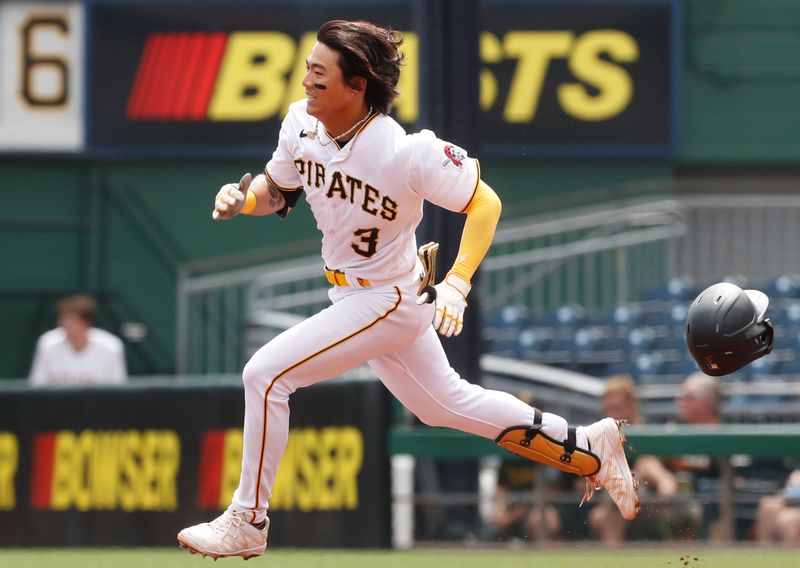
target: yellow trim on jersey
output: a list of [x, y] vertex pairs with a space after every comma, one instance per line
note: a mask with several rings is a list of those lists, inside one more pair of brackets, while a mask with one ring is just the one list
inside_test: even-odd
[[469, 200], [465, 206], [460, 212], [465, 213], [470, 206], [477, 192], [479, 186], [481, 182], [481, 172], [479, 160], [475, 159], [476, 166], [477, 170], [477, 176], [475, 186], [473, 189], [472, 194]]
[[395, 305], [383, 314], [365, 326], [345, 337], [319, 350], [287, 368], [279, 373], [273, 378], [265, 392], [264, 397], [264, 420], [262, 428], [262, 443], [260, 452], [259, 463], [256, 480], [255, 499], [254, 509], [259, 509], [260, 482], [268, 430], [268, 399], [270, 391], [281, 377], [317, 356], [339, 345], [369, 329], [387, 317], [392, 313], [397, 310], [402, 300], [402, 294], [399, 288], [395, 287], [398, 297]]
[[471, 279], [490, 247], [501, 212], [502, 205], [498, 196], [486, 183], [479, 179], [475, 192], [464, 211], [467, 216], [463, 231], [456, 261], [448, 274], [453, 273], [471, 284]]
[[328, 132], [325, 128], [325, 133], [331, 142], [336, 146], [337, 150], [341, 150], [342, 146], [339, 144], [338, 140], [334, 139]]
[[302, 190], [304, 186], [298, 186], [293, 188], [285, 187], [277, 183], [271, 176], [265, 166], [264, 171], [265, 175], [267, 178], [275, 187], [281, 191], [292, 192]]
[[371, 123], [374, 119], [380, 115], [380, 112], [376, 112], [366, 120], [356, 131], [351, 140], [353, 140]]

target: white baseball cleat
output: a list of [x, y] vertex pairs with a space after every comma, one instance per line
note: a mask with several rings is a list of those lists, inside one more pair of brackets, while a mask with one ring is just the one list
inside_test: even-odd
[[183, 529], [177, 536], [180, 546], [187, 548], [193, 553], [197, 553], [215, 558], [234, 556], [240, 556], [246, 560], [252, 557], [262, 554], [266, 549], [269, 521], [268, 517], [262, 530], [246, 521], [242, 513], [235, 510], [231, 504], [224, 513], [209, 523], [203, 523]]
[[595, 475], [586, 478], [586, 491], [580, 505], [592, 498], [594, 491], [602, 488], [606, 490], [626, 520], [633, 520], [637, 515], [640, 508], [640, 503], [637, 495], [638, 483], [630, 470], [624, 451], [625, 438], [619, 429], [623, 421], [618, 421], [611, 418], [606, 418], [587, 426], [577, 428], [585, 433], [590, 445], [590, 451], [600, 459], [601, 467]]

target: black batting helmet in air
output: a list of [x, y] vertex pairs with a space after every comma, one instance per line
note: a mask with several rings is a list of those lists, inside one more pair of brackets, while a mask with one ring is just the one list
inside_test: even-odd
[[711, 376], [721, 376], [734, 372], [752, 361], [770, 353], [773, 345], [773, 328], [771, 322], [764, 317], [769, 301], [765, 294], [756, 290], [743, 290], [732, 283], [717, 283], [702, 291], [689, 307], [686, 326], [686, 340], [689, 351], [702, 371]]

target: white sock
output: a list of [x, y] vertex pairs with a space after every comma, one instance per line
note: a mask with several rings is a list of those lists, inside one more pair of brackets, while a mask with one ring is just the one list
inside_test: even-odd
[[[567, 433], [568, 423], [563, 417], [547, 412], [542, 412], [542, 432], [551, 438], [557, 441], [562, 442], [567, 439]], [[589, 447], [588, 440], [582, 428], [576, 428], [576, 444], [578, 448], [588, 451]]]
[[554, 440], [561, 442], [567, 438], [567, 433], [568, 423], [563, 417], [547, 412], [542, 412], [542, 426], [541, 431]]

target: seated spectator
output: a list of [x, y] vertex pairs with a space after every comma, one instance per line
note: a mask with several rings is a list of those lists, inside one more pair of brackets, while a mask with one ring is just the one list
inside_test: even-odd
[[537, 483], [548, 483], [547, 477], [552, 477], [552, 471], [539, 468], [537, 464], [525, 461], [504, 460], [500, 467], [490, 531], [487, 537], [492, 540], [501, 540], [526, 539], [535, 540], [546, 539], [550, 540], [559, 538], [561, 534], [561, 521], [555, 508], [551, 504], [542, 507], [534, 502]]
[[[548, 504], [543, 508], [535, 503], [535, 493], [538, 483], [548, 483], [548, 490], [557, 490], [558, 471], [539, 467], [536, 463], [509, 458], [504, 460], [500, 465], [490, 525], [485, 536], [486, 540], [502, 540], [527, 539], [534, 540], [559, 538], [562, 530], [560, 518], [554, 506]], [[522, 392], [518, 397], [529, 404], [533, 403], [533, 395], [528, 392]]]
[[[666, 464], [676, 475], [679, 486], [685, 488], [694, 497], [689, 510], [691, 524], [687, 528], [684, 524], [685, 520], [681, 518], [681, 536], [716, 541], [726, 540], [725, 528], [720, 521], [719, 506], [720, 469], [718, 461], [706, 455], [685, 455], [672, 458]], [[719, 386], [719, 380], [699, 372], [688, 375], [684, 381], [676, 401], [678, 406], [680, 423], [694, 425], [712, 425], [721, 423], [720, 414], [721, 394]]]
[[123, 343], [119, 338], [106, 331], [93, 327], [97, 311], [96, 303], [91, 296], [80, 294], [64, 298], [57, 303], [58, 319], [58, 327], [43, 334], [37, 342], [29, 379], [31, 385], [103, 384], [120, 384], [127, 381], [127, 373]]
[[790, 543], [800, 543], [800, 469], [796, 469], [790, 475], [782, 492], [776, 495], [762, 497], [759, 501], [756, 522], [756, 538], [761, 543], [767, 543], [776, 541]]
[[717, 424], [721, 423], [720, 414], [721, 392], [719, 386], [719, 380], [700, 372], [690, 374], [684, 381], [680, 393], [677, 398], [677, 404], [681, 422], [694, 425], [709, 424]]
[[[659, 507], [645, 505], [637, 518], [630, 522], [624, 520], [615, 506], [610, 500], [604, 499], [590, 511], [588, 517], [590, 532], [604, 542], [619, 543], [626, 539], [638, 539], [661, 540], [669, 537], [668, 515], [664, 515], [663, 506]], [[635, 384], [632, 378], [626, 375], [614, 375], [607, 380], [601, 400], [604, 414], [613, 418], [626, 420], [633, 425], [643, 424], [643, 420], [639, 412], [638, 401]], [[667, 499], [677, 493], [677, 482], [675, 476], [666, 468], [657, 456], [638, 455], [631, 458], [631, 468], [640, 483], [640, 499], [647, 492], [651, 492], [659, 499]]]

